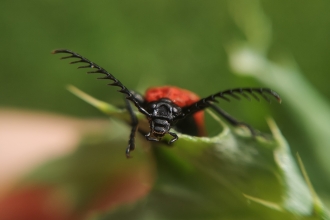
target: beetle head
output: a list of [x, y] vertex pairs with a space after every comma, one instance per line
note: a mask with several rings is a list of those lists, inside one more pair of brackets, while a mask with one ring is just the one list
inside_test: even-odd
[[148, 140], [157, 141], [158, 141], [167, 133], [168, 133], [171, 128], [176, 122], [181, 114], [182, 111], [180, 107], [175, 104], [171, 101], [171, 100], [163, 98], [165, 99], [160, 99], [160, 100], [149, 103], [148, 108], [148, 112], [150, 113], [150, 117], [148, 117], [149, 122], [150, 126], [150, 132], [146, 136]]

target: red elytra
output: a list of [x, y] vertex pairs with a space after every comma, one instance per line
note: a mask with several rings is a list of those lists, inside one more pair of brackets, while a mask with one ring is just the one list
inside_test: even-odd
[[[188, 90], [173, 86], [167, 86], [169, 85], [165, 86], [157, 87], [152, 87], [146, 90], [145, 95], [145, 99], [148, 103], [149, 102], [157, 101], [163, 98], [167, 98], [171, 100], [172, 102], [180, 107], [185, 107], [190, 105], [200, 100], [200, 97], [193, 92]], [[204, 111], [200, 111], [193, 114], [193, 117], [198, 129], [198, 135], [201, 136], [205, 136], [206, 132], [204, 120]]]

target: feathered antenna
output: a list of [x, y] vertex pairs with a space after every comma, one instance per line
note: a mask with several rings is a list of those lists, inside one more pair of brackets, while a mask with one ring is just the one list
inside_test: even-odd
[[89, 65], [84, 66], [80, 66], [77, 68], [93, 68], [98, 70], [86, 72], [89, 74], [99, 73], [107, 76], [103, 77], [97, 78], [100, 79], [108, 79], [113, 81], [113, 83], [108, 84], [108, 85], [120, 87], [120, 90], [117, 91], [120, 92], [126, 95], [126, 99], [127, 99], [133, 102], [134, 104], [143, 115], [149, 116], [150, 114], [139, 104], [138, 100], [136, 100], [133, 94], [117, 79], [110, 73], [95, 63], [91, 61], [72, 51], [65, 49], [58, 49], [51, 52], [54, 54], [63, 53], [70, 54], [70, 56], [66, 56], [61, 58], [62, 59], [74, 58], [78, 58], [78, 60], [70, 62], [70, 64], [82, 63], [86, 63]]
[[276, 98], [279, 103], [282, 101], [279, 95], [274, 91], [270, 89], [266, 88], [237, 88], [235, 89], [231, 89], [219, 92], [211, 95], [205, 98], [203, 98], [196, 102], [188, 106], [183, 109], [185, 117], [186, 115], [192, 114], [196, 112], [204, 109], [208, 107], [211, 107], [211, 103], [214, 102], [218, 102], [215, 98], [220, 98], [226, 100], [226, 101], [230, 101], [230, 99], [226, 96], [230, 96], [236, 99], [240, 100], [240, 97], [237, 95], [240, 95], [245, 98], [249, 100], [251, 100], [251, 96], [252, 97], [258, 101], [260, 101], [259, 97], [255, 94], [259, 94], [262, 97], [268, 102], [270, 103], [271, 101], [269, 97], [266, 94], [270, 95]]

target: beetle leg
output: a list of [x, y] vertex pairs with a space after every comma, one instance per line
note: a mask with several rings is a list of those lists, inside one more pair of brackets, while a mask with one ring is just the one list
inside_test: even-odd
[[139, 93], [133, 90], [130, 90], [130, 91], [132, 94], [134, 98], [138, 103], [140, 106], [145, 107], [146, 102], [143, 96], [144, 95], [142, 95]]
[[252, 136], [256, 136], [260, 132], [252, 128], [249, 124], [242, 122], [241, 122], [234, 118], [226, 112], [217, 106], [210, 102], [210, 107], [214, 110], [230, 123], [231, 125], [236, 126], [243, 126], [247, 128], [248, 128], [252, 135]]
[[172, 132], [167, 132], [174, 138], [170, 140], [169, 143], [170, 144], [171, 144], [176, 141], [178, 140], [178, 138], [177, 134]]
[[148, 141], [160, 141], [160, 138], [159, 138], [152, 136], [154, 129], [154, 125], [153, 121], [150, 121], [150, 132], [147, 134], [145, 136]]
[[128, 158], [132, 157], [130, 155], [130, 151], [133, 151], [135, 148], [135, 134], [137, 130], [138, 125], [138, 121], [136, 116], [133, 110], [132, 109], [131, 105], [127, 99], [125, 98], [126, 107], [131, 117], [131, 123], [132, 127], [128, 143], [128, 147], [126, 149], [126, 157]]
[[149, 132], [149, 133], [145, 135], [146, 139], [149, 141], [159, 141], [160, 139], [155, 137], [151, 137], [151, 132]]

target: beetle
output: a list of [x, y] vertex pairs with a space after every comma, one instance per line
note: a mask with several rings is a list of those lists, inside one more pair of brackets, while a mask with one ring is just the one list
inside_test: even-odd
[[[70, 55], [60, 58], [62, 59], [75, 58], [79, 59], [71, 62], [69, 64], [82, 63], [88, 64], [77, 68], [92, 68], [97, 70], [86, 72], [89, 73], [98, 73], [106, 75], [97, 79], [113, 80], [109, 85], [119, 87], [119, 92], [124, 94], [126, 106], [131, 118], [131, 124], [132, 126], [126, 151], [127, 158], [131, 157], [129, 153], [135, 149], [135, 136], [138, 126], [138, 120], [131, 106], [130, 102], [148, 119], [150, 130], [145, 136], [148, 141], [160, 141], [164, 135], [169, 134], [173, 138], [168, 142], [170, 144], [178, 140], [178, 135], [170, 130], [173, 127], [180, 128], [187, 123], [192, 120], [196, 126], [197, 130], [197, 135], [204, 135], [203, 110], [210, 107], [230, 123], [234, 126], [246, 126], [254, 137], [257, 133], [251, 126], [243, 122], [238, 121], [213, 103], [219, 102], [215, 98], [220, 98], [227, 101], [230, 101], [228, 97], [232, 97], [236, 99], [240, 99], [239, 95], [251, 101], [251, 97], [259, 101], [258, 94], [270, 103], [269, 95], [274, 97], [281, 103], [281, 97], [274, 91], [268, 88], [238, 88], [221, 91], [208, 96], [204, 98], [200, 98], [193, 92], [172, 86], [154, 87], [147, 90], [144, 97], [136, 92], [128, 90], [121, 82], [110, 73], [95, 63], [70, 50], [64, 49], [57, 49], [52, 52], [53, 54], [64, 53]], [[196, 134], [196, 131], [187, 132], [191, 134]]]

